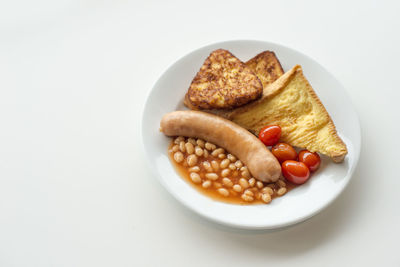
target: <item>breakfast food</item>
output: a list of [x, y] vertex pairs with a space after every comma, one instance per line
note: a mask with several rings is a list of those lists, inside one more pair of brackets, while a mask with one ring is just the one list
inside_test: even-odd
[[211, 114], [199, 111], [175, 111], [170, 113], [165, 114], [162, 119], [160, 124], [161, 130], [166, 136], [182, 136], [196, 138], [200, 138], [216, 144], [238, 157], [248, 168], [251, 174], [257, 179], [264, 182], [274, 182], [278, 180], [281, 173], [280, 163], [276, 159], [260, 140], [245, 129], [230, 121]]
[[262, 203], [270, 203], [273, 198], [283, 195], [296, 186], [306, 183], [318, 169], [321, 163], [320, 153], [331, 157], [334, 162], [342, 162], [347, 152], [346, 146], [338, 135], [334, 123], [304, 75], [299, 64], [284, 74], [281, 64], [273, 51], [263, 51], [244, 64], [227, 50], [219, 49], [211, 53], [193, 80], [183, 102], [193, 111], [176, 111], [165, 114], [160, 123], [160, 131], [173, 139], [168, 150], [171, 160], [180, 174], [202, 192], [211, 197], [226, 202], [239, 204]]
[[334, 124], [326, 110], [303, 74], [301, 67], [298, 64], [265, 89], [262, 98], [244, 106], [223, 115], [229, 119], [256, 134], [266, 125], [274, 124], [279, 125], [282, 129], [281, 141], [298, 147], [305, 148], [313, 152], [318, 152], [331, 157], [334, 162], [342, 162], [347, 152], [346, 146], [338, 135]]
[[198, 190], [211, 198], [228, 203], [243, 204], [270, 203], [273, 198], [282, 196], [293, 188], [293, 184], [284, 181], [283, 177], [273, 183], [264, 183], [252, 177], [246, 165], [235, 155], [226, 152], [223, 148], [202, 139], [186, 138], [182, 136], [174, 137], [168, 149], [171, 160], [180, 175], [190, 183]]
[[280, 163], [282, 163], [287, 160], [295, 160], [297, 157], [298, 156], [296, 151], [291, 145], [284, 143], [276, 143], [271, 149], [272, 154], [277, 158]]
[[281, 135], [281, 127], [278, 125], [268, 125], [266, 126], [260, 130], [258, 136], [261, 141], [267, 146], [271, 146], [276, 144], [279, 140]]
[[282, 169], [282, 173], [285, 178], [292, 183], [297, 185], [305, 183], [310, 177], [310, 172], [315, 172], [319, 168], [320, 164], [320, 158], [318, 153], [314, 153], [307, 150], [301, 150], [298, 156], [296, 151], [290, 144], [284, 143], [278, 143], [279, 139], [281, 135], [281, 128], [276, 125], [267, 125], [260, 131], [259, 138], [266, 146], [274, 146], [271, 148], [271, 152], [281, 164]]
[[298, 157], [299, 161], [302, 162], [307, 165], [307, 166], [311, 172], [317, 171], [316, 170], [319, 168], [321, 161], [320, 157], [317, 152], [316, 154], [314, 151], [314, 153], [307, 150], [303, 150], [299, 152]]
[[212, 52], [206, 60], [193, 80], [185, 97], [185, 105], [192, 109], [222, 109], [238, 107], [258, 98], [261, 96], [263, 87], [261, 82], [251, 69], [228, 51], [223, 49], [219, 49]]
[[260, 53], [245, 63], [254, 73], [255, 73], [262, 83], [264, 89], [265, 88], [276, 80], [285, 73], [279, 61], [274, 52], [270, 51], [265, 51]]
[[282, 163], [282, 171], [285, 178], [289, 181], [295, 184], [299, 185], [304, 183], [309, 179], [310, 175], [310, 171], [308, 167], [302, 162], [300, 162], [293, 160], [287, 160]]
[[[267, 86], [272, 83], [285, 73], [279, 61], [274, 52], [270, 51], [265, 51], [260, 53], [245, 63], [256, 75], [260, 80], [263, 86], [263, 96], [268, 92]], [[201, 111], [202, 110], [224, 117], [231, 112], [232, 109], [215, 109], [207, 110], [201, 107]], [[187, 107], [194, 110], [199, 109], [190, 104], [190, 103], [187, 99], [187, 93], [185, 98], [184, 103]]]

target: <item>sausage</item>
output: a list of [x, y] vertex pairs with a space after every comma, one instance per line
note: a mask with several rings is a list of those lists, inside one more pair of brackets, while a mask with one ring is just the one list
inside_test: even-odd
[[175, 111], [164, 115], [160, 123], [160, 131], [169, 136], [180, 136], [200, 138], [216, 144], [225, 149], [232, 154], [237, 156], [248, 168], [253, 177], [265, 182], [273, 182], [277, 181], [281, 174], [281, 167], [278, 161], [263, 143], [256, 137], [248, 131], [240, 126], [230, 121], [212, 114], [199, 111]]

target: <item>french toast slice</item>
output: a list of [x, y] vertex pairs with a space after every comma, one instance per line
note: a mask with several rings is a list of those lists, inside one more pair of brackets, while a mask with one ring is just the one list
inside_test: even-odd
[[334, 124], [328, 113], [309, 83], [303, 74], [301, 66], [297, 65], [290, 70], [273, 83], [266, 87], [262, 97], [258, 100], [229, 112], [218, 114], [229, 119], [247, 129], [257, 135], [262, 128], [267, 125], [279, 125], [282, 129], [281, 141], [301, 148], [305, 148], [313, 152], [317, 152], [331, 157], [334, 162], [342, 162], [347, 152], [347, 147], [338, 135]]
[[274, 52], [270, 51], [265, 51], [260, 53], [245, 63], [257, 76], [262, 83], [264, 89], [265, 88], [276, 80], [285, 73], [279, 61]]
[[248, 103], [260, 97], [263, 89], [261, 82], [252, 70], [227, 50], [219, 49], [212, 52], [206, 60], [193, 80], [185, 97], [184, 104], [192, 109], [230, 109], [238, 107]]

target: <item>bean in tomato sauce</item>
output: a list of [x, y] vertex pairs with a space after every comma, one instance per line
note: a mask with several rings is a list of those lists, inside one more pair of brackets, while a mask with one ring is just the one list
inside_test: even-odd
[[287, 181], [282, 177], [275, 183], [265, 183], [257, 180], [252, 176], [248, 169], [236, 156], [229, 153], [224, 149], [204, 140], [199, 139], [187, 138], [181, 136], [173, 139], [168, 151], [171, 161], [180, 175], [202, 193], [216, 200], [234, 204], [251, 204], [270, 203], [274, 198], [282, 196], [296, 186]]

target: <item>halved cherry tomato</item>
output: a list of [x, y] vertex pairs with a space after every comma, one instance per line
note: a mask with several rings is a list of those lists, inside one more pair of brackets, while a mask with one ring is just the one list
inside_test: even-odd
[[271, 151], [273, 155], [277, 158], [280, 163], [281, 163], [287, 160], [295, 160], [297, 157], [297, 153], [294, 148], [290, 145], [285, 143], [279, 143], [272, 147]]
[[281, 135], [281, 127], [277, 125], [270, 125], [261, 129], [261, 130], [259, 133], [259, 139], [267, 146], [272, 146], [276, 144], [278, 142]]
[[310, 172], [307, 166], [302, 162], [300, 162], [292, 160], [287, 160], [282, 163], [282, 172], [284, 177], [289, 181], [295, 184], [302, 184], [306, 182], [309, 178], [310, 176]]
[[299, 152], [299, 156], [298, 157], [300, 162], [302, 162], [306, 165], [307, 165], [311, 172], [315, 171], [319, 168], [321, 161], [320, 156], [316, 153], [311, 152], [307, 150], [303, 150]]

